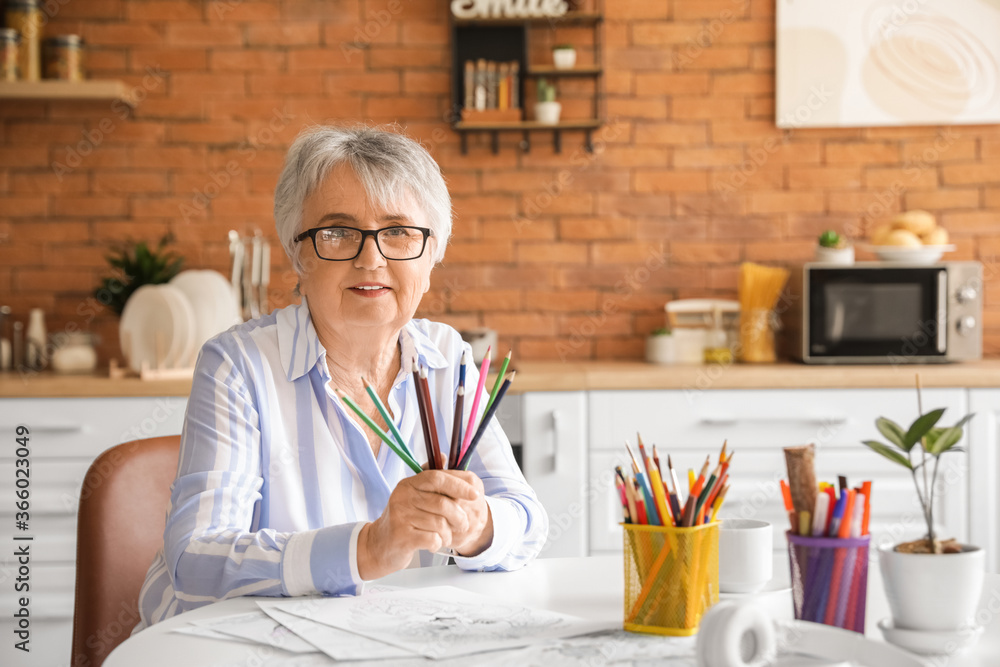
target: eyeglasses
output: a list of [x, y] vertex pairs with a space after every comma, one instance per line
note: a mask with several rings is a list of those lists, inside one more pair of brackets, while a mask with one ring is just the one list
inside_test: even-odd
[[370, 236], [374, 238], [378, 250], [386, 259], [399, 261], [416, 259], [423, 255], [427, 239], [433, 232], [427, 228], [408, 226], [395, 226], [374, 230], [365, 230], [340, 226], [330, 226], [310, 229], [301, 233], [293, 239], [299, 243], [308, 237], [312, 239], [317, 256], [327, 261], [346, 261], [355, 259], [360, 255], [366, 238]]

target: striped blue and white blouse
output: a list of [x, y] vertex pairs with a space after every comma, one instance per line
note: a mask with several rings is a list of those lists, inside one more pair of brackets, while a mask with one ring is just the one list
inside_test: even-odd
[[[332, 392], [326, 358], [304, 299], [302, 305], [290, 306], [222, 333], [205, 344], [198, 359], [184, 423], [177, 477], [173, 485], [162, 547], [154, 559], [140, 593], [140, 629], [177, 614], [225, 598], [244, 595], [287, 596], [311, 594], [357, 594], [363, 585], [356, 563], [357, 536], [364, 523], [380, 517], [397, 482], [414, 473], [385, 445], [375, 458], [366, 435]], [[494, 526], [493, 544], [476, 557], [455, 557], [458, 567], [469, 570], [512, 570], [524, 566], [540, 552], [548, 530], [546, 513], [516, 465], [509, 442], [494, 418], [474, 455], [469, 469], [482, 479]], [[451, 326], [424, 320], [412, 320], [401, 331], [399, 340], [404, 368], [414, 356], [427, 368], [439, 434], [450, 434], [460, 358], [468, 346]], [[427, 462], [411, 374], [400, 370], [387, 400], [396, 425], [419, 463]], [[420, 565], [444, 564], [446, 557], [421, 551]], [[466, 380], [467, 391], [474, 391], [479, 373], [470, 363]], [[466, 423], [472, 401], [466, 397]], [[445, 448], [450, 436], [440, 439]]]

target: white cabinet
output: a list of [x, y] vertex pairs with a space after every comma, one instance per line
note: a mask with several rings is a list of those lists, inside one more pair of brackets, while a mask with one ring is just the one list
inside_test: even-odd
[[1000, 493], [997, 488], [1000, 478], [1000, 389], [972, 389], [969, 393], [969, 409], [976, 414], [967, 428], [970, 436], [969, 458], [970, 480], [970, 542], [987, 550], [987, 571], [1000, 572]]
[[[591, 477], [603, 491], [590, 502], [590, 551], [596, 553], [620, 549], [620, 511], [612, 476], [614, 465], [627, 461], [623, 442], [627, 439], [635, 446], [636, 431], [641, 433], [648, 449], [656, 443], [664, 466], [669, 452], [685, 489], [687, 468], [699, 469], [709, 453], [714, 463], [725, 439], [736, 453], [730, 473], [732, 486], [721, 516], [763, 519], [776, 525], [775, 547], [783, 546], [788, 519], [783, 507], [778, 481], [787, 476], [782, 447], [811, 443], [817, 444], [817, 479], [835, 482], [837, 475], [846, 475], [853, 486], [866, 479], [873, 481], [871, 529], [875, 543], [914, 539], [926, 532], [910, 474], [861, 445], [863, 439], [881, 439], [873, 423], [882, 414], [907, 425], [918, 415], [915, 391], [898, 389], [808, 389], [804, 390], [600, 391], [590, 392], [588, 424]], [[942, 460], [935, 522], [942, 535], [967, 540], [969, 533], [969, 455], [953, 453]], [[967, 391], [963, 389], [927, 389], [923, 391], [924, 409], [947, 408], [943, 422], [952, 424], [968, 411]]]
[[547, 512], [549, 521], [549, 536], [540, 557], [566, 557], [588, 555], [587, 522], [588, 505], [599, 495], [599, 485], [589, 483], [587, 470], [586, 397], [585, 392], [537, 392], [522, 395], [522, 431], [523, 441], [522, 470]]
[[[0, 609], [6, 613], [0, 620], [0, 636], [6, 638], [0, 646], [0, 665], [67, 665], [70, 661], [76, 549], [76, 518], [83, 478], [92, 461], [103, 451], [117, 444], [135, 439], [180, 433], [186, 402], [184, 398], [145, 398], [41, 398], [0, 400], [0, 433], [8, 440], [0, 450], [0, 540], [4, 554], [0, 561]], [[13, 649], [13, 625], [9, 615], [15, 607], [13, 583], [18, 571], [12, 548], [14, 533], [32, 536], [30, 582], [31, 654]], [[30, 428], [30, 507], [29, 530], [15, 531], [14, 503], [15, 429], [18, 424]]]

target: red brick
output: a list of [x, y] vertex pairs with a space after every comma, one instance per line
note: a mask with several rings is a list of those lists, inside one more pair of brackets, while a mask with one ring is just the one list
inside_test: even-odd
[[[88, 23], [83, 25], [83, 39], [90, 46], [146, 46], [165, 43], [164, 30], [161, 26], [156, 26], [142, 23], [130, 22], [128, 23]], [[169, 43], [175, 43], [172, 39]]]
[[644, 48], [633, 48], [629, 49], [611, 49], [607, 57], [611, 69], [634, 70], [654, 70], [658, 71], [671, 69], [672, 65], [669, 52], [662, 49]]
[[832, 187], [837, 188], [843, 188], [860, 187], [861, 181], [861, 168], [856, 166], [848, 166], [844, 167], [797, 167], [788, 171], [789, 187], [794, 190]]
[[869, 189], [890, 188], [932, 188], [938, 185], [937, 168], [929, 166], [922, 168], [911, 167], [905, 168], [865, 168], [865, 184]]
[[375, 69], [384, 68], [445, 67], [447, 63], [447, 52], [434, 48], [420, 48], [373, 45], [370, 49], [368, 54], [370, 66]]
[[17, 146], [9, 147], [0, 145], [0, 167], [14, 167], [18, 168], [48, 166], [48, 149], [44, 146]]
[[599, 296], [597, 290], [563, 290], [553, 291], [531, 290], [524, 293], [523, 306], [526, 310], [553, 311], [582, 311], [593, 310], [598, 307]]
[[573, 264], [587, 263], [588, 258], [588, 252], [586, 244], [580, 243], [554, 243], [518, 242], [517, 247], [516, 258], [519, 263]]
[[711, 97], [693, 96], [676, 96], [671, 99], [671, 117], [675, 120], [731, 119], [744, 118], [744, 108], [742, 102], [743, 97], [735, 97], [715, 95]]
[[177, 123], [169, 126], [168, 141], [172, 143], [196, 143], [217, 144], [236, 143], [245, 140], [244, 127], [242, 123], [230, 121], [214, 121], [210, 122]]
[[689, 45], [679, 48], [674, 59], [676, 68], [682, 70], [715, 70], [742, 69], [749, 66], [750, 49], [743, 46], [714, 46], [703, 50], [698, 47]]
[[605, 242], [603, 243], [595, 243], [592, 247], [593, 264], [633, 264], [641, 266], [653, 257], [663, 255], [666, 251], [664, 243], [634, 242]]
[[[980, 196], [978, 190], [972, 189], [936, 189], [924, 191], [910, 189], [903, 195], [907, 209], [928, 209], [933, 210], [963, 208], [977, 208], [980, 204]], [[989, 200], [986, 206], [990, 206]]]
[[129, 2], [125, 5], [127, 18], [132, 21], [169, 21], [200, 20], [202, 16], [202, 2], [189, 2], [177, 0], [148, 0], [143, 2]]
[[132, 49], [129, 53], [130, 70], [144, 73], [147, 67], [160, 68], [172, 72], [183, 71], [205, 71], [208, 60], [206, 49], [182, 48], [148, 48], [146, 49]]
[[210, 58], [210, 69], [214, 71], [246, 71], [251, 72], [274, 71], [284, 69], [287, 57], [283, 51], [258, 49], [222, 50], [217, 49], [212, 51]]
[[319, 74], [297, 74], [276, 73], [272, 74], [249, 74], [249, 87], [252, 95], [304, 95], [313, 94], [323, 89], [323, 76]]
[[511, 244], [494, 241], [487, 243], [482, 243], [458, 241], [454, 241], [449, 244], [447, 258], [448, 264], [458, 264], [492, 262], [513, 262], [513, 249]]
[[419, 44], [424, 45], [447, 46], [450, 38], [447, 24], [436, 22], [411, 22], [403, 23], [402, 30], [402, 43], [407, 44]]
[[617, 0], [614, 2], [608, 3], [605, 8], [605, 15], [609, 20], [630, 19], [668, 19], [669, 4], [665, 2], [651, 2], [647, 0]]
[[552, 336], [556, 331], [554, 316], [550, 315], [531, 313], [486, 313], [483, 317], [484, 326], [495, 329], [499, 334], [514, 335]]
[[634, 177], [634, 187], [636, 192], [645, 193], [680, 192], [695, 192], [708, 191], [708, 172], [704, 171], [654, 170], [636, 170]]
[[400, 90], [400, 74], [395, 72], [367, 72], [362, 74], [340, 73], [326, 75], [324, 83], [324, 90], [329, 94], [340, 95], [352, 93], [368, 92], [398, 94]]
[[748, 242], [746, 248], [746, 260], [756, 262], [776, 262], [783, 263], [808, 261], [813, 258], [815, 251], [815, 241], [810, 239], [798, 241], [770, 241], [766, 243]]
[[657, 95], [705, 94], [709, 91], [710, 81], [709, 74], [701, 72], [658, 72], [652, 73], [636, 72], [635, 77], [635, 89], [637, 94], [642, 96]]
[[9, 192], [22, 195], [32, 194], [53, 195], [84, 193], [89, 190], [88, 178], [87, 174], [80, 173], [68, 174], [57, 174], [51, 171], [39, 172], [27, 171], [23, 173], [14, 172], [11, 176]]
[[254, 2], [246, 1], [234, 2], [230, 0], [212, 0], [206, 8], [205, 16], [210, 21], [243, 22], [272, 20], [277, 21], [281, 18], [281, 7], [278, 3], [270, 2]]
[[824, 198], [822, 193], [816, 192], [772, 192], [765, 191], [750, 193], [750, 213], [763, 213], [810, 212], [822, 212], [824, 208]]
[[657, 144], [680, 145], [703, 145], [707, 143], [707, 126], [703, 123], [637, 123], [635, 131], [635, 142], [639, 145]]
[[278, 45], [299, 47], [319, 44], [319, 26], [315, 21], [305, 22], [284, 22], [263, 22], [247, 23], [246, 28], [246, 34], [247, 44], [252, 46], [261, 45]]
[[14, 285], [16, 290], [27, 292], [46, 292], [79, 291], [82, 286], [88, 286], [95, 283], [95, 276], [93, 271], [63, 269], [56, 271], [45, 269], [19, 268], [14, 271]]
[[216, 96], [224, 95], [231, 96], [242, 96], [246, 94], [247, 85], [242, 74], [210, 74], [198, 72], [200, 73], [171, 73], [171, 95], [178, 97], [190, 97], [207, 95]]
[[671, 262], [679, 264], [720, 264], [738, 262], [741, 257], [741, 250], [740, 245], [729, 242], [699, 242], [671, 241], [670, 246]]
[[94, 176], [94, 191], [125, 194], [138, 193], [153, 193], [166, 191], [166, 176], [160, 172], [123, 172], [101, 171]]
[[89, 237], [89, 223], [81, 222], [47, 221], [30, 224], [22, 224], [18, 225], [15, 232], [12, 236], [14, 242], [25, 242], [37, 244], [56, 241], [63, 242], [69, 242], [86, 241]]
[[128, 212], [127, 202], [123, 197], [107, 195], [97, 195], [93, 196], [62, 196], [54, 198], [52, 209], [53, 215], [71, 217], [119, 217], [126, 216]]
[[707, 19], [718, 21], [723, 27], [737, 18], [745, 15], [745, 9], [749, 7], [750, 3], [733, 2], [732, 0], [674, 0], [673, 7], [673, 16], [674, 20], [697, 19]]
[[997, 215], [995, 211], [984, 211], [948, 212], [941, 215], [939, 220], [940, 224], [953, 234], [995, 234], [997, 230]]
[[825, 148], [825, 154], [826, 162], [830, 164], [843, 163], [862, 164], [866, 165], [874, 163], [897, 163], [901, 157], [898, 143], [880, 142], [827, 142]]
[[365, 63], [364, 57], [346, 55], [339, 50], [328, 47], [309, 48], [293, 49], [288, 52], [288, 69], [292, 72], [304, 72], [317, 73], [335, 71], [362, 71]]
[[408, 72], [403, 71], [403, 90], [408, 95], [448, 94], [450, 92], [451, 80], [450, 74], [446, 72], [422, 72], [424, 71]]
[[732, 166], [740, 164], [744, 158], [743, 148], [729, 147], [707, 147], [705, 148], [675, 148], [673, 154], [673, 166], [680, 168], [722, 166]]
[[492, 311], [508, 311], [521, 309], [521, 292], [517, 290], [509, 290], [497, 289], [491, 290], [457, 289], [452, 291], [448, 299], [448, 304], [451, 311], [482, 311], [485, 307]]
[[943, 185], [977, 185], [985, 183], [1000, 183], [1000, 170], [994, 164], [978, 163], [967, 163], [965, 164], [946, 164], [941, 166], [942, 181]]
[[20, 217], [40, 217], [45, 216], [48, 208], [46, 195], [33, 195], [5, 196], [2, 201], [2, 215], [9, 218]]
[[[171, 21], [166, 24], [166, 43], [176, 46], [184, 45], [189, 46], [201, 46], [215, 48], [222, 46], [239, 46], [243, 44], [243, 34], [240, 26], [236, 24], [208, 24], [200, 22], [185, 22]], [[278, 30], [277, 25], [274, 30]]]

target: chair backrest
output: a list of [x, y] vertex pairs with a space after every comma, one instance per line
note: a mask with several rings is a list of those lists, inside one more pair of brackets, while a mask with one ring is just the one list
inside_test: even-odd
[[85, 476], [81, 493], [78, 520], [75, 599], [71, 666], [99, 667], [114, 648], [128, 637], [139, 620], [138, 595], [153, 557], [162, 544], [166, 510], [170, 495], [170, 487], [176, 475], [181, 436], [169, 436], [127, 442], [105, 451], [93, 462]]

